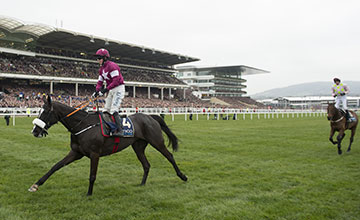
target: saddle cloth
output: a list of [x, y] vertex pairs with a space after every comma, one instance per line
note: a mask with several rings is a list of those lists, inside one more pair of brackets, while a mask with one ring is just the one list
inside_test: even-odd
[[106, 137], [110, 137], [113, 132], [118, 128], [116, 127], [121, 127], [123, 132], [123, 137], [134, 137], [134, 128], [133, 123], [130, 118], [126, 117], [122, 117], [120, 121], [121, 124], [116, 124], [115, 120], [113, 116], [111, 116], [111, 121], [105, 119], [105, 118], [109, 119], [109, 117], [104, 117], [104, 115], [101, 111], [99, 114], [99, 117], [102, 135]]
[[[347, 122], [355, 122], [356, 120], [356, 119], [352, 112], [350, 110], [349, 112], [349, 121]], [[346, 114], [345, 110], [341, 109], [339, 109], [342, 115], [345, 116]]]

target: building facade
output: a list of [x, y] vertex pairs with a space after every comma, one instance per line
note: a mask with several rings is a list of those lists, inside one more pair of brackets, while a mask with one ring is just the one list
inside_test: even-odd
[[244, 75], [248, 75], [264, 73], [268, 73], [268, 71], [263, 70], [241, 65], [237, 66], [206, 67], [185, 66], [175, 68], [178, 70], [177, 77], [190, 86], [191, 86], [194, 91], [193, 93], [200, 98], [206, 100], [212, 97], [222, 96], [229, 97], [241, 97], [246, 95], [246, 81], [243, 77]]
[[[274, 99], [270, 99], [258, 100], [257, 101], [269, 106], [280, 108], [301, 109], [326, 109], [326, 108], [329, 103], [333, 103], [335, 99], [331, 96], [306, 96], [304, 97], [279, 97]], [[350, 96], [348, 97], [347, 98], [347, 104], [348, 108], [355, 109], [359, 108], [360, 106], [360, 97], [358, 96]]]

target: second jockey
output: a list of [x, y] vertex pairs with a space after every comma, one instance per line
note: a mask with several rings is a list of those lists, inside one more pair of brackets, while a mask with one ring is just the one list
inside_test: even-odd
[[347, 121], [350, 121], [350, 115], [347, 106], [347, 95], [349, 92], [349, 87], [345, 84], [341, 83], [341, 80], [338, 78], [334, 78], [333, 80], [335, 84], [332, 87], [332, 94], [334, 98], [335, 96], [335, 107], [338, 109], [340, 109], [340, 104], [342, 104], [342, 106], [346, 114], [345, 115]]

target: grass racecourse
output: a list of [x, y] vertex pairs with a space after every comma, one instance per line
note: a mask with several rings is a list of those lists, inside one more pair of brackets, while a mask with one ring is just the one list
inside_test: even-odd
[[335, 146], [328, 141], [329, 123], [325, 117], [311, 117], [262, 119], [221, 121], [210, 120], [200, 117], [198, 121], [184, 121], [184, 116], [177, 116], [174, 122], [167, 118], [168, 124], [181, 141], [178, 152], [173, 154], [180, 168], [189, 178], [188, 182], [181, 181], [176, 175], [170, 163], [152, 147], [148, 146], [146, 151], [151, 167], [147, 183], [144, 187], [139, 186], [143, 172], [142, 167], [131, 147], [117, 154], [101, 158], [93, 196], [86, 197], [89, 175], [89, 158], [84, 158], [69, 165], [56, 172], [36, 193], [31, 193], [26, 190], [42, 176], [69, 151], [69, 134], [61, 124], [56, 125], [49, 130], [47, 138], [37, 139], [30, 134], [33, 118], [16, 118], [16, 126], [6, 127], [3, 118], [0, 125], [0, 218], [5, 220], [20, 219], [48, 220], [53, 219], [87, 219], [91, 220], [122, 219], [294, 219], [360, 219], [360, 134], [356, 134], [351, 153], [346, 153], [349, 137], [349, 130], [343, 144], [343, 155], [339, 156]]

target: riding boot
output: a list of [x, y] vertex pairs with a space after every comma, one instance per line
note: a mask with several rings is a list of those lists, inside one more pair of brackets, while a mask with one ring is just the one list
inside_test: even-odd
[[113, 120], [111, 118], [111, 114], [108, 112], [103, 112], [103, 117], [106, 122], [113, 122]]
[[345, 110], [346, 114], [345, 115], [347, 121], [350, 122], [351, 122], [350, 115], [348, 110]]
[[112, 136], [121, 137], [123, 136], [122, 126], [121, 124], [121, 120], [120, 116], [118, 112], [114, 112], [113, 115], [114, 118], [117, 126], [118, 126], [118, 128], [115, 133], [112, 134]]

